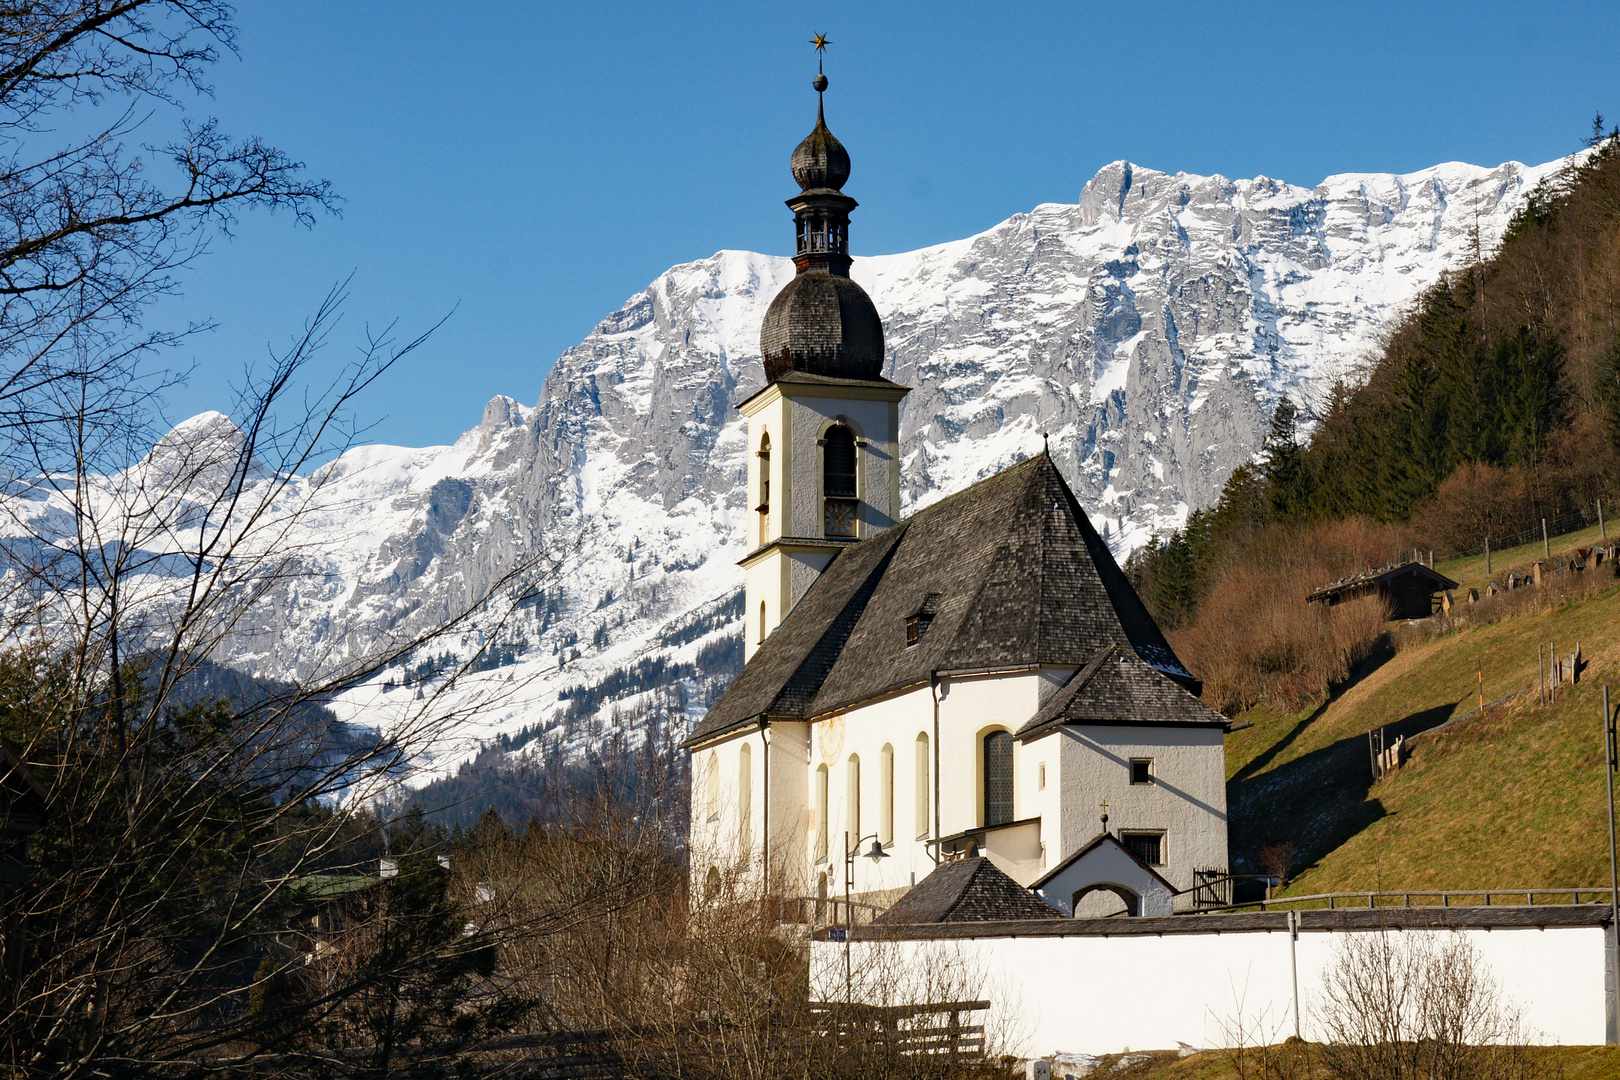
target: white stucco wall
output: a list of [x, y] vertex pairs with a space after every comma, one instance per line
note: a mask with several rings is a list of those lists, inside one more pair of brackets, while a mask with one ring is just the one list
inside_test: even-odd
[[[1085, 888], [1104, 883], [1122, 886], [1139, 897], [1139, 916], [1166, 916], [1174, 913], [1174, 897], [1171, 890], [1118, 846], [1104, 842], [1045, 881], [1036, 892], [1048, 905], [1069, 916], [1076, 915], [1073, 903], [1076, 893]], [[1125, 910], [1124, 902], [1114, 894], [1100, 890], [1082, 898], [1080, 916], [1108, 917]]]
[[[898, 406], [893, 391], [842, 390], [816, 386], [777, 384], [749, 401], [744, 408], [749, 424], [746, 458], [747, 488], [745, 539], [749, 551], [785, 537], [823, 537], [822, 455], [818, 440], [832, 422], [847, 422], [857, 437], [858, 538], [865, 538], [895, 523], [899, 513]], [[831, 551], [774, 551], [748, 564], [746, 576], [745, 658], [751, 658], [763, 638], [780, 623], [831, 559]], [[768, 471], [770, 512], [762, 524], [758, 511]], [[771, 445], [767, 471], [759, 452], [767, 436]]]
[[[1165, 864], [1154, 868], [1179, 891], [1193, 887], [1193, 868], [1228, 866], [1224, 734], [1219, 728], [1084, 725], [1063, 727], [1025, 747], [1026, 754], [1042, 753], [1059, 759], [1061, 814], [1057, 854], [1048, 839], [1048, 860], [1053, 866], [1094, 839], [1101, 830], [1101, 802], [1108, 802], [1109, 829], [1116, 834], [1135, 831], [1163, 832]], [[1130, 782], [1130, 761], [1135, 758], [1152, 758], [1152, 784], [1135, 785]], [[1048, 765], [1048, 787], [1053, 786]]]
[[[982, 738], [992, 730], [1018, 731], [1073, 671], [1051, 668], [1013, 673], [939, 678], [937, 833], [932, 796], [924, 820], [916, 819], [915, 743], [924, 734], [934, 755], [933, 695], [925, 684], [810, 725], [805, 815], [806, 882], [813, 891], [821, 873], [827, 873], [829, 892], [838, 896], [843, 890], [842, 844], [849, 819], [848, 762], [852, 754], [861, 760], [861, 832], [877, 832], [884, 799], [881, 765], [883, 748], [890, 745], [895, 755], [893, 841], [883, 862], [856, 859], [851, 894], [878, 893], [909, 887], [937, 865], [922, 838], [951, 835], [984, 825]], [[1226, 866], [1224, 747], [1219, 729], [1133, 727], [1070, 728], [1014, 748], [1015, 820], [1041, 819], [1033, 843], [1021, 842], [1016, 861], [997, 860], [1001, 868], [1026, 885], [1097, 835], [1098, 802], [1109, 800], [1112, 828], [1164, 830], [1168, 863], [1160, 872], [1178, 888], [1191, 887], [1193, 866]], [[828, 858], [816, 859], [816, 768], [828, 768]], [[1155, 784], [1131, 786], [1128, 762], [1131, 757], [1154, 758]], [[935, 786], [932, 763], [927, 786]]]
[[[764, 739], [757, 730], [735, 736], [694, 753], [691, 794], [690, 870], [693, 895], [702, 896], [711, 867], [727, 878], [758, 866], [764, 838], [761, 814], [763, 799]], [[748, 806], [748, 844], [742, 844], [741, 800], [739, 794], [743, 746], [749, 747], [750, 780]], [[719, 780], [718, 798], [710, 802], [708, 776], [711, 760], [716, 763]]]
[[[976, 971], [976, 985], [993, 1006], [992, 1026], [1013, 1033], [1011, 1052], [1033, 1058], [1066, 1051], [1097, 1053], [1176, 1048], [1178, 1042], [1205, 1048], [1224, 1046], [1238, 1018], [1274, 1043], [1294, 1033], [1294, 976], [1287, 930], [1124, 936], [1086, 935], [976, 938], [947, 941], [851, 942], [857, 999], [863, 972], [924, 971], [942, 944], [948, 944], [961, 964]], [[1594, 927], [1505, 928], [1460, 930], [1478, 950], [1511, 1002], [1522, 1008], [1526, 1034], [1535, 1042], [1590, 1046], [1605, 1042], [1605, 931]], [[1303, 1035], [1316, 1040], [1324, 972], [1332, 961], [1336, 940], [1356, 931], [1302, 931], [1296, 946]], [[818, 999], [842, 1000], [845, 992], [843, 944], [819, 940], [812, 944], [812, 992]], [[889, 1002], [901, 1000], [890, 977], [888, 987], [869, 996]], [[1448, 934], [1454, 931], [1390, 931], [1411, 934]]]
[[[876, 893], [906, 888], [925, 877], [937, 865], [923, 839], [950, 835], [983, 825], [982, 738], [996, 729], [1016, 732], [1073, 669], [1052, 669], [995, 675], [939, 679], [938, 791], [944, 792], [938, 806], [938, 833], [934, 832], [934, 697], [926, 684], [812, 724], [808, 789], [813, 804], [816, 768], [828, 766], [830, 843], [826, 862], [814, 860], [817, 808], [812, 805], [807, 816], [810, 833], [806, 848], [813, 862], [807, 879], [813, 886], [821, 872], [827, 872], [830, 892], [841, 896], [843, 885], [842, 844], [849, 812], [848, 759], [855, 754], [861, 761], [862, 833], [877, 831], [883, 798], [880, 764], [884, 745], [893, 746], [895, 757], [893, 845], [885, 849], [890, 857], [876, 864], [861, 856], [855, 863], [851, 894]], [[1027, 747], [1014, 745], [1015, 819], [1041, 816], [1055, 822], [1058, 792], [1055, 767], [1049, 766], [1046, 790], [1039, 790], [1039, 766]], [[920, 822], [915, 811], [916, 791], [915, 746], [919, 734], [929, 737], [929, 810]], [[1049, 864], [1041, 858], [1038, 843], [1028, 857], [1024, 880], [1032, 880]]]
[[861, 502], [858, 537], [862, 539], [897, 522], [899, 511], [898, 402], [821, 396], [812, 388], [794, 386], [788, 404], [792, 449], [792, 535], [821, 537], [824, 516], [821, 501], [822, 454], [817, 441], [835, 420], [848, 423], [857, 438], [857, 488]]
[[[809, 730], [807, 724], [777, 723], [763, 733], [752, 729], [701, 750], [693, 756], [690, 870], [694, 895], [702, 895], [711, 867], [727, 879], [764, 886], [763, 871], [769, 865], [771, 890], [789, 895], [808, 895], [805, 873], [810, 797], [808, 789]], [[741, 782], [742, 749], [747, 746], [750, 771], [747, 805], [748, 843], [743, 845]], [[717, 804], [711, 813], [706, 777], [711, 757], [718, 765], [720, 783]]]

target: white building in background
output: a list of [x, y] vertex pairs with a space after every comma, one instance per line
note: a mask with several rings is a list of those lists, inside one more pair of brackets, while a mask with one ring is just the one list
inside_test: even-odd
[[[1152, 911], [1172, 889], [1184, 909], [1198, 871], [1225, 872], [1227, 861], [1223, 717], [1197, 700], [1198, 683], [1179, 661], [1045, 452], [899, 521], [899, 402], [909, 390], [884, 378], [882, 324], [866, 293], [848, 277], [849, 159], [818, 111], [816, 127], [793, 154], [798, 274], [772, 302], [761, 332], [767, 386], [738, 406], [749, 421], [750, 554], [745, 558], [747, 662], [740, 675], [687, 739], [693, 758], [692, 875], [700, 893], [736, 873], [788, 895], [855, 895], [884, 905], [949, 859], [978, 853], [1065, 914], [1141, 913], [1146, 886]], [[1090, 848], [1121, 851], [1133, 867], [1105, 854], [1070, 860]], [[846, 852], [857, 848], [852, 880], [846, 881]], [[867, 858], [875, 840], [885, 858]]]

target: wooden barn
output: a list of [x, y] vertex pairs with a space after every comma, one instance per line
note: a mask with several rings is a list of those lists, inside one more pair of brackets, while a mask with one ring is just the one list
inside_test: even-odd
[[1348, 601], [1376, 594], [1386, 602], [1390, 619], [1413, 619], [1429, 617], [1433, 613], [1435, 594], [1459, 587], [1457, 583], [1420, 562], [1415, 561], [1356, 574], [1318, 589], [1307, 597], [1307, 603], [1322, 603], [1329, 607]]

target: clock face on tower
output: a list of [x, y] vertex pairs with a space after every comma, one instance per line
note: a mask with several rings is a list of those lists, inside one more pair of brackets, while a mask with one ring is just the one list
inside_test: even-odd
[[855, 537], [857, 500], [828, 498], [825, 502], [824, 534], [829, 537]]

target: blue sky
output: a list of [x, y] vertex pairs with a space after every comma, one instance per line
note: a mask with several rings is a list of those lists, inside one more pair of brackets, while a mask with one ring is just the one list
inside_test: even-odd
[[261, 134], [337, 185], [344, 213], [303, 231], [284, 217], [251, 216], [187, 273], [184, 296], [153, 312], [159, 322], [211, 318], [219, 328], [189, 341], [170, 361], [196, 366], [189, 385], [170, 395], [175, 416], [226, 405], [244, 366], [287, 340], [332, 284], [352, 273], [351, 296], [329, 360], [343, 361], [367, 324], [415, 332], [455, 309], [431, 342], [362, 403], [370, 440], [416, 445], [453, 440], [498, 392], [532, 405], [554, 358], [668, 266], [731, 248], [790, 252], [788, 154], [814, 121], [812, 31], [829, 35], [827, 122], [852, 153], [855, 254], [899, 252], [972, 234], [1042, 202], [1071, 201], [1098, 167], [1119, 158], [1166, 171], [1270, 176], [1309, 186], [1338, 171], [1413, 171], [1445, 160], [1542, 162], [1576, 150], [1595, 110], [1620, 118], [1620, 6], [1613, 3], [908, 4], [888, 2], [797, 4], [322, 3], [279, 0], [241, 7], [239, 53], [214, 70], [215, 101], [192, 103], [236, 134]]

